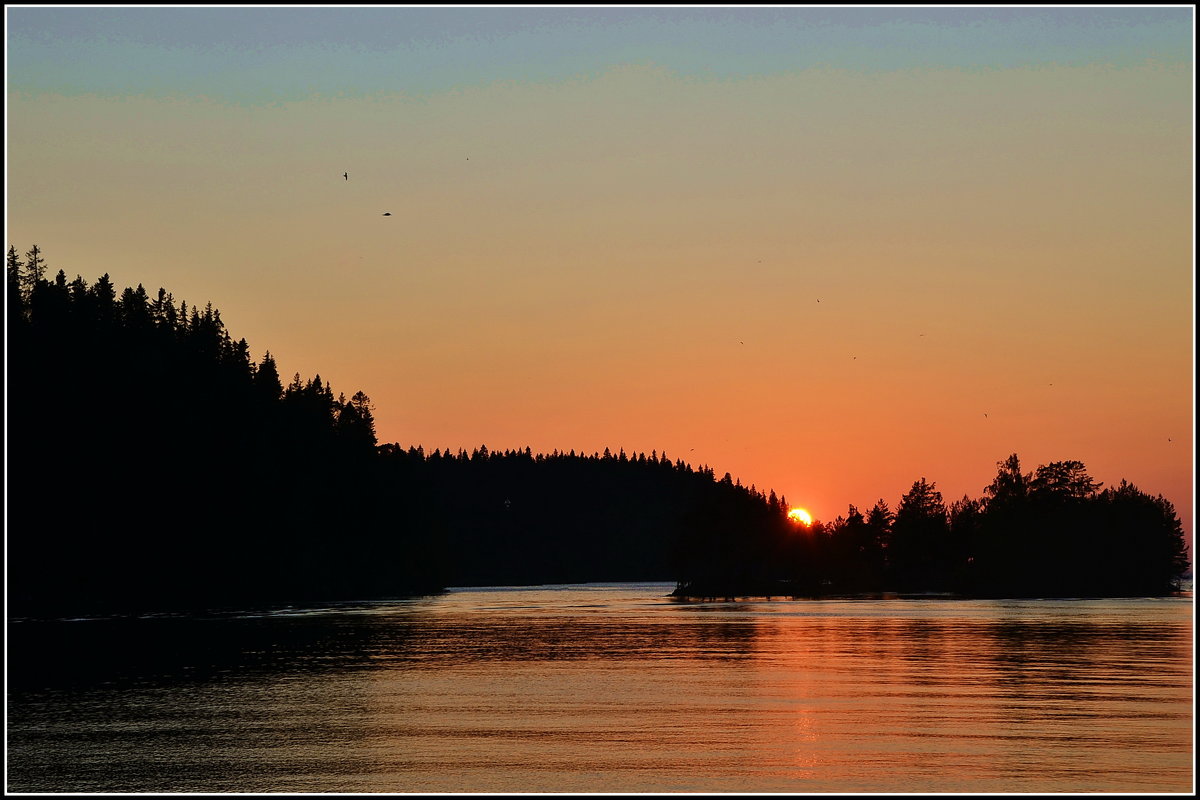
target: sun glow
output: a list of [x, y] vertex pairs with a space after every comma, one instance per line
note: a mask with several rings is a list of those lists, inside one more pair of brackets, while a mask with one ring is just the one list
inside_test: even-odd
[[810, 514], [806, 509], [800, 508], [792, 508], [788, 514], [788, 518], [795, 522], [808, 526], [812, 525], [812, 518]]

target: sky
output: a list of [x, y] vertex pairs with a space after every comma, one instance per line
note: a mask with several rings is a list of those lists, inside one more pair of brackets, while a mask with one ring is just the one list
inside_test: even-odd
[[825, 521], [883, 499], [893, 508], [919, 478], [934, 482], [947, 501], [981, 496], [999, 461], [1016, 452], [1026, 472], [1051, 461], [1078, 460], [1105, 486], [1125, 480], [1175, 503], [1190, 540], [1194, 513], [1194, 12], [1191, 6], [1135, 7], [6, 7], [6, 234], [20, 254], [38, 243], [52, 272], [171, 292], [177, 300], [216, 306], [234, 339], [245, 337], [256, 361], [269, 349], [284, 376], [320, 374], [338, 392], [371, 396], [380, 441], [444, 449], [664, 453], [783, 496]]

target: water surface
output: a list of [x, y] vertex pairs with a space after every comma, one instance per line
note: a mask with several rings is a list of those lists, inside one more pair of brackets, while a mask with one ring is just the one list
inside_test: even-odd
[[979, 601], [901, 598], [683, 604], [666, 599], [670, 584], [612, 584], [560, 587], [461, 589], [431, 598], [310, 608], [254, 609], [198, 615], [8, 623], [8, 790], [20, 792], [1188, 792], [1192, 791], [1192, 596], [1156, 599]]

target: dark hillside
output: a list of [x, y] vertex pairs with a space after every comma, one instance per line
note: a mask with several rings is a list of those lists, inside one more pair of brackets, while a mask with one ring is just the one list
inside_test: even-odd
[[282, 383], [269, 352], [255, 363], [245, 340], [233, 340], [216, 309], [178, 303], [162, 288], [151, 298], [141, 286], [117, 292], [106, 275], [90, 285], [81, 278], [48, 280], [36, 247], [23, 262], [9, 248], [8, 335], [9, 434], [8, 572], [10, 613], [178, 607], [234, 603], [387, 597], [435, 591], [446, 585], [674, 579], [691, 559], [689, 537], [721, 520], [729, 532], [753, 517], [776, 524], [784, 514], [780, 502], [656, 454], [537, 455], [523, 450], [446, 454], [377, 444], [370, 400], [362, 391], [347, 400], [317, 376]]
[[979, 500], [966, 497], [947, 505], [935, 484], [920, 478], [892, 511], [882, 499], [865, 515], [851, 506], [844, 517], [805, 526], [787, 521], [785, 500], [658, 453], [534, 454], [528, 449], [450, 453], [376, 442], [372, 404], [361, 390], [348, 399], [317, 376], [282, 382], [270, 352], [255, 362], [245, 340], [233, 340], [216, 309], [178, 303], [162, 288], [151, 298], [141, 286], [117, 292], [106, 275], [89, 286], [82, 278], [46, 280], [42, 254], [34, 247], [22, 262], [10, 247], [8, 277], [8, 596], [10, 615], [391, 597], [433, 592], [447, 586], [674, 579], [681, 597], [802, 596], [871, 592], [950, 592], [972, 596], [1098, 596], [1167, 594], [1189, 567], [1181, 525], [1171, 502], [1123, 483], [1103, 489], [1078, 461], [1052, 462], [1026, 474], [1013, 453]]

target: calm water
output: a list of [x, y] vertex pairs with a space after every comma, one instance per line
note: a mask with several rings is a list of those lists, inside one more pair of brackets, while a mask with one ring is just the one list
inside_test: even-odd
[[421, 600], [195, 616], [8, 623], [8, 790], [19, 792], [237, 791], [272, 792], [1189, 792], [1193, 789], [1192, 598], [1078, 601], [846, 600], [681, 604], [665, 599], [669, 584], [615, 584], [524, 589], [469, 589]]

